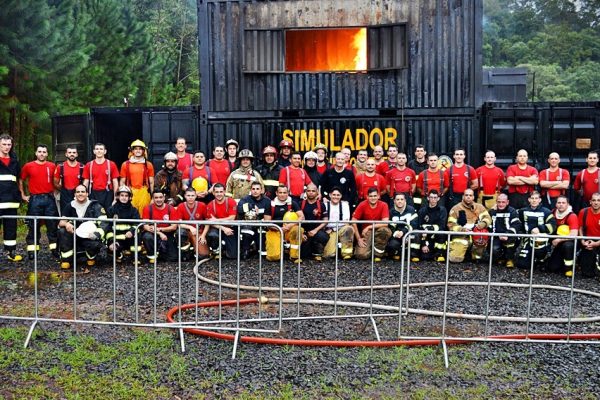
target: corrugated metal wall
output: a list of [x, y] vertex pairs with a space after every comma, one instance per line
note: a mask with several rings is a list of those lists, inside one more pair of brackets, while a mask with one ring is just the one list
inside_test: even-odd
[[[481, 28], [482, 0], [376, 0], [354, 1], [344, 0], [234, 1], [198, 0], [202, 110], [206, 112], [232, 112], [266, 110], [311, 110], [420, 108], [479, 107], [481, 80]], [[261, 30], [353, 26], [371, 26], [404, 23], [407, 28], [408, 69], [359, 73], [244, 73], [245, 41], [246, 30]], [[263, 65], [269, 60], [281, 66], [282, 60], [271, 55], [279, 49], [273, 49], [272, 35], [255, 33], [248, 44], [259, 48], [265, 60], [247, 60], [256, 65]]]

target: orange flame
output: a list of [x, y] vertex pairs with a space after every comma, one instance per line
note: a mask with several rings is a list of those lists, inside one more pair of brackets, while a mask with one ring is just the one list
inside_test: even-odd
[[316, 72], [337, 71], [367, 71], [367, 28], [342, 28], [337, 29], [290, 30], [286, 32], [286, 72], [297, 72], [312, 71]]

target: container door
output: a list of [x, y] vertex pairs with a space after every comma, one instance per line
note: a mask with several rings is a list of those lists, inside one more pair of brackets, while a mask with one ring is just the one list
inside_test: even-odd
[[79, 160], [84, 163], [90, 159], [91, 153], [89, 148], [90, 138], [90, 114], [77, 114], [72, 115], [56, 116], [52, 118], [53, 146], [53, 161], [57, 162], [61, 162], [65, 160], [65, 153], [67, 146], [74, 145], [78, 148]]
[[170, 151], [174, 151], [174, 146], [177, 138], [181, 137], [185, 138], [188, 144], [188, 151], [190, 152], [198, 148], [198, 121], [196, 112], [192, 110], [179, 111], [173, 110], [167, 111], [149, 111], [143, 113], [143, 131], [144, 141], [150, 146], [150, 158], [154, 165], [157, 171], [162, 164], [164, 154]]

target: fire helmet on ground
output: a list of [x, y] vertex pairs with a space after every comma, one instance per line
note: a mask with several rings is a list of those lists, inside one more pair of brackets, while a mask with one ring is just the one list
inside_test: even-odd
[[239, 152], [238, 157], [240, 159], [245, 158], [254, 159], [253, 153], [248, 149], [244, 149]]
[[193, 189], [197, 191], [195, 192], [204, 192], [208, 190], [208, 181], [203, 177], [198, 177], [193, 180], [191, 185]]
[[285, 139], [280, 142], [279, 147], [280, 148], [286, 147], [293, 148], [293, 143], [290, 141]]
[[146, 144], [141, 140], [139, 139], [137, 139], [133, 141], [130, 146], [130, 149], [132, 149], [135, 147], [141, 147], [145, 149], [147, 148]]
[[570, 228], [568, 225], [564, 224], [557, 227], [557, 234], [563, 236], [568, 236], [570, 233]]
[[299, 219], [299, 217], [297, 213], [293, 211], [287, 211], [284, 215], [282, 219], [284, 220], [282, 221], [298, 221]]
[[172, 160], [177, 162], [178, 160], [178, 159], [177, 155], [173, 152], [169, 152], [165, 154], [163, 158], [164, 161]]
[[[472, 238], [473, 244], [477, 246], [485, 246], [488, 244], [489, 240], [489, 236], [481, 235], [473, 235]], [[474, 233], [479, 232], [485, 232], [485, 233], [489, 232], [487, 228], [482, 228], [474, 227], [473, 230]]]

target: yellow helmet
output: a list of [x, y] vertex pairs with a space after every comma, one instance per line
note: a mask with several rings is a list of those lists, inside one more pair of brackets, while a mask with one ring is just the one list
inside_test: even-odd
[[130, 149], [132, 149], [135, 147], [141, 147], [145, 149], [147, 148], [146, 144], [141, 140], [139, 139], [137, 139], [133, 141], [130, 146]]
[[204, 192], [208, 190], [208, 181], [203, 177], [196, 177], [192, 182], [191, 186], [198, 192]]
[[284, 215], [282, 219], [284, 220], [282, 221], [298, 221], [299, 219], [298, 215], [296, 212], [292, 211], [287, 211]]
[[558, 226], [557, 230], [557, 234], [563, 236], [568, 236], [570, 233], [570, 227], [567, 225], [563, 224], [563, 225]]

